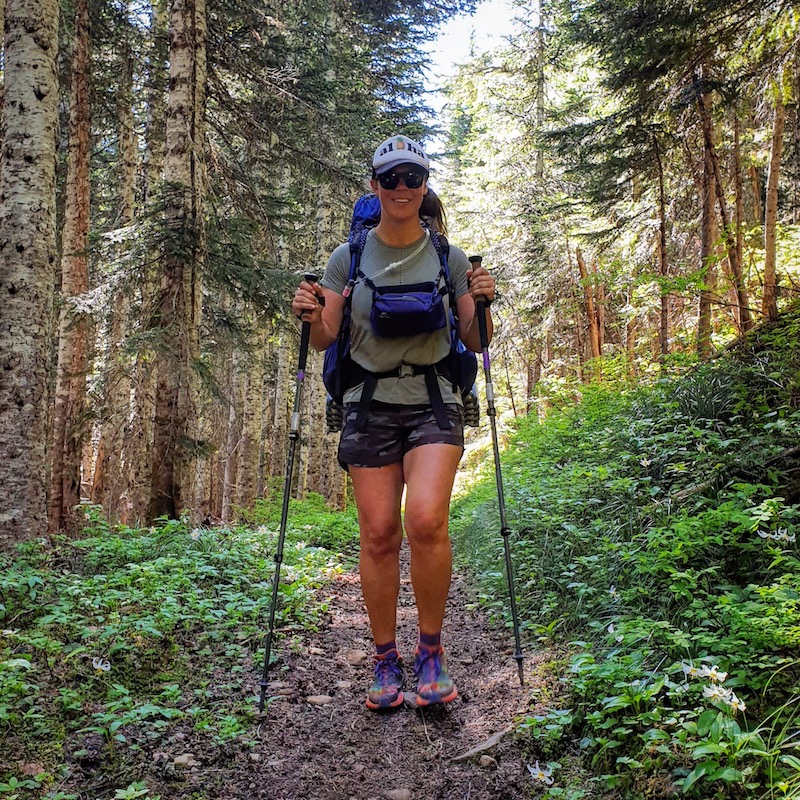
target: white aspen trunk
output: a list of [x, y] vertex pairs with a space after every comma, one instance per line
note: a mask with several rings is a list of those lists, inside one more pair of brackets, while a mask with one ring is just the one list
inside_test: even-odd
[[239, 401], [237, 387], [238, 377], [238, 359], [236, 351], [231, 356], [228, 384], [229, 399], [224, 450], [224, 471], [222, 483], [221, 519], [223, 523], [231, 522], [231, 511], [236, 490], [236, 469], [238, 465], [237, 449], [239, 444], [240, 436], [237, 414], [237, 408]]
[[266, 347], [265, 336], [259, 336], [259, 340], [255, 349], [256, 355], [243, 374], [241, 438], [238, 451], [237, 483], [236, 502], [240, 507], [251, 508], [258, 493], [259, 464], [259, 450], [262, 421], [262, 396], [264, 373], [263, 351]]
[[197, 385], [194, 363], [199, 358], [199, 333], [201, 302], [200, 271], [203, 263], [204, 235], [204, 131], [206, 52], [206, 23], [205, 0], [170, 0], [170, 88], [167, 109], [165, 161], [164, 166], [167, 242], [162, 273], [158, 323], [164, 334], [163, 345], [157, 353], [158, 372], [156, 391], [150, 514], [151, 519], [161, 516], [176, 517], [189, 506], [196, 492], [194, 468], [196, 459], [190, 444], [196, 429]]
[[284, 476], [287, 466], [287, 458], [289, 419], [291, 413], [290, 396], [290, 384], [293, 384], [291, 361], [294, 349], [288, 346], [289, 334], [283, 334], [278, 345], [278, 359], [277, 372], [275, 376], [273, 413], [273, 417], [269, 439], [271, 447], [269, 457], [269, 476]]
[[48, 376], [53, 278], [56, 257], [55, 162], [57, 135], [58, 86], [56, 68], [59, 7], [57, 0], [7, 0], [5, 6], [4, 78], [5, 82], [4, 134], [0, 180], [0, 286], [0, 482], [0, 548], [9, 549], [17, 542], [43, 535], [47, 522], [47, 465], [46, 461]]
[[85, 412], [89, 315], [75, 301], [89, 290], [88, 245], [90, 190], [89, 175], [90, 137], [89, 80], [89, 23], [88, 0], [77, 0], [75, 7], [75, 30], [72, 61], [67, 168], [61, 266], [61, 305], [59, 317], [58, 355], [53, 416], [52, 468], [49, 507], [49, 527], [52, 532], [68, 527], [75, 507], [81, 500], [81, 464], [86, 431]]
[[267, 333], [268, 346], [266, 353], [266, 360], [262, 377], [259, 452], [258, 481], [256, 494], [258, 498], [266, 497], [269, 492], [269, 484], [273, 445], [272, 440], [276, 393], [275, 379], [279, 357], [276, 353], [276, 343], [270, 329]]
[[765, 252], [764, 271], [764, 283], [762, 299], [762, 315], [767, 319], [773, 321], [778, 317], [776, 275], [776, 243], [778, 200], [778, 187], [785, 121], [785, 108], [782, 96], [782, 87], [778, 86], [774, 116], [771, 149], [767, 181], [764, 226], [764, 248]]

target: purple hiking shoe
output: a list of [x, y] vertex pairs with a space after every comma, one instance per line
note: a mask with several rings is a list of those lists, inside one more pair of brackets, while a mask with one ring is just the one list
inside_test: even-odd
[[374, 666], [375, 680], [369, 689], [366, 701], [366, 707], [371, 710], [380, 710], [394, 708], [402, 704], [404, 699], [403, 691], [405, 680], [403, 663], [396, 650], [392, 650], [383, 656], [374, 656], [375, 665]]
[[425, 706], [434, 704], [451, 702], [458, 697], [458, 691], [447, 670], [446, 658], [443, 649], [433, 650], [418, 647], [415, 654], [414, 672], [418, 679], [417, 700], [417, 706]]

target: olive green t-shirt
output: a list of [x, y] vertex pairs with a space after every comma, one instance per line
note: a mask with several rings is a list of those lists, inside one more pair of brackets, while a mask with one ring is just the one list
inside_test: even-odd
[[[423, 365], [434, 364], [446, 356], [450, 349], [449, 325], [437, 331], [390, 338], [377, 336], [371, 328], [372, 290], [359, 278], [352, 291], [351, 326], [351, 356], [359, 365], [372, 372], [383, 372], [407, 365]], [[377, 286], [404, 285], [436, 280], [441, 268], [439, 257], [431, 240], [411, 261], [375, 277], [374, 282]], [[430, 402], [424, 376], [409, 373], [380, 379], [372, 398], [383, 402], [405, 405], [426, 404]], [[371, 229], [367, 237], [359, 268], [370, 280], [392, 263], [401, 261], [420, 247], [423, 237], [405, 248], [386, 246]], [[350, 268], [350, 250], [347, 242], [333, 250], [320, 283], [341, 295], [347, 282]], [[470, 265], [463, 250], [450, 245], [448, 263], [456, 299], [468, 292], [466, 272]], [[439, 375], [439, 384], [444, 402], [461, 404], [460, 396], [452, 391], [452, 381]], [[345, 403], [358, 402], [364, 384], [359, 384], [346, 392], [344, 398]], [[449, 294], [444, 292], [445, 311], [449, 311]], [[439, 276], [439, 286], [445, 286], [444, 276]]]

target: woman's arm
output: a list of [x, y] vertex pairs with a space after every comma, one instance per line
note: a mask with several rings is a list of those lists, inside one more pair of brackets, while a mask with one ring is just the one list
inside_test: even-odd
[[[456, 302], [459, 321], [459, 337], [466, 347], [474, 352], [481, 352], [481, 346], [476, 304], [478, 299], [494, 300], [496, 289], [494, 278], [484, 267], [477, 267], [468, 269], [469, 293], [458, 298]], [[488, 344], [492, 340], [493, 330], [493, 321], [488, 305], [485, 305]]]
[[[341, 295], [317, 283], [310, 283], [304, 280], [300, 284], [292, 300], [291, 307], [296, 317], [311, 323], [309, 343], [316, 351], [323, 351], [336, 340], [341, 325], [345, 300]], [[324, 305], [319, 302], [322, 298]]]

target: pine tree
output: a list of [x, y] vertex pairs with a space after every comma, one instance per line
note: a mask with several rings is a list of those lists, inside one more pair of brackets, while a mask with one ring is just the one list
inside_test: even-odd
[[0, 309], [0, 486], [0, 547], [8, 548], [16, 542], [44, 534], [47, 522], [46, 492], [47, 386], [51, 324], [52, 279], [56, 256], [55, 225], [55, 161], [58, 91], [56, 65], [59, 10], [57, 0], [7, 0], [5, 7], [3, 142], [0, 182], [0, 294], [3, 300]]
[[71, 76], [67, 167], [61, 263], [61, 300], [58, 331], [58, 351], [53, 419], [53, 437], [49, 507], [49, 527], [52, 532], [68, 526], [74, 508], [80, 502], [82, 477], [81, 465], [87, 428], [86, 411], [86, 378], [88, 366], [89, 322], [84, 297], [89, 288], [88, 240], [90, 223], [90, 138], [89, 73], [89, 15], [88, 0], [76, 0]]

